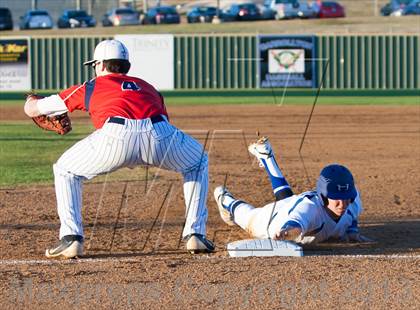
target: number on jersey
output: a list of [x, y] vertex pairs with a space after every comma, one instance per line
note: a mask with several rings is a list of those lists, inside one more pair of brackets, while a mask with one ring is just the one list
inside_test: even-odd
[[141, 88], [133, 81], [124, 81], [121, 85], [122, 92], [123, 91], [139, 91]]

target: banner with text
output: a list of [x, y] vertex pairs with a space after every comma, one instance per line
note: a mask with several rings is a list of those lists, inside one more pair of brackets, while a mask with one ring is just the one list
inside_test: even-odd
[[174, 90], [174, 35], [164, 34], [166, 35], [118, 35], [114, 38], [124, 43], [128, 48], [131, 67], [129, 75], [138, 77], [145, 80], [159, 90]]
[[262, 35], [258, 37], [258, 48], [260, 61], [259, 73], [260, 71], [260, 88], [285, 87], [302, 87], [316, 88], [315, 36], [271, 35]]
[[30, 66], [29, 45], [30, 43], [29, 38], [4, 38], [0, 38], [0, 91], [27, 91], [31, 89], [31, 71]]

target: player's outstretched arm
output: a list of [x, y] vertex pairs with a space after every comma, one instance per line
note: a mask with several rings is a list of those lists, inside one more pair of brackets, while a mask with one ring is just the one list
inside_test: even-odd
[[30, 117], [36, 117], [40, 115], [42, 115], [41, 114], [37, 106], [37, 100], [43, 97], [33, 94], [28, 94], [24, 107], [24, 112]]
[[294, 240], [299, 237], [300, 237], [302, 233], [302, 229], [298, 228], [300, 227], [285, 226], [279, 230], [280, 231], [276, 233], [274, 237], [275, 240]]
[[44, 97], [32, 93], [27, 95], [26, 100], [24, 107], [24, 111], [34, 122], [37, 126], [45, 130], [52, 131], [56, 132], [57, 134], [64, 135], [72, 130], [71, 121], [68, 115], [64, 110], [67, 110], [67, 108], [63, 109], [60, 105], [55, 105], [58, 107], [54, 107], [61, 113], [56, 115], [53, 114], [49, 116], [42, 113], [38, 105], [38, 101]]

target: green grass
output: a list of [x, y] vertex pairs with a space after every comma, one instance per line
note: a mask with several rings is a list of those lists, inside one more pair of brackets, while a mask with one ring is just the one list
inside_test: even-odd
[[[54, 133], [43, 131], [28, 122], [0, 122], [0, 139], [1, 143], [0, 152], [0, 187], [6, 187], [29, 184], [51, 184], [53, 180], [52, 166], [66, 149], [89, 134], [94, 129], [89, 125], [85, 125], [77, 124], [71, 133], [65, 136], [59, 136]], [[126, 168], [113, 173], [108, 177], [108, 181], [125, 180], [126, 181], [144, 179], [144, 172], [142, 168], [130, 169]], [[106, 176], [95, 178], [93, 182], [100, 182], [105, 180]]]
[[[52, 166], [66, 149], [92, 132], [94, 127], [85, 123], [77, 124], [71, 133], [65, 136], [59, 136], [54, 133], [40, 130], [29, 121], [0, 121], [0, 187], [4, 187], [28, 184], [49, 184], [53, 181]], [[275, 104], [280, 105], [313, 104], [315, 96], [286, 96], [283, 101], [281, 96], [248, 96], [244, 97], [216, 96], [199, 97], [181, 96], [168, 96], [166, 100], [168, 106], [187, 105], [212, 105], [235, 104]], [[420, 97], [416, 96], [357, 96], [351, 97], [341, 96], [321, 96], [318, 100], [319, 105], [335, 105], [339, 104], [350, 105], [420, 105]], [[122, 180], [138, 180], [144, 178], [144, 171], [141, 167], [133, 170], [125, 169], [111, 174], [107, 181]], [[0, 101], [0, 110], [3, 105], [3, 111], [7, 114], [7, 107], [23, 105], [21, 100], [10, 100], [8, 101]], [[94, 182], [102, 182], [105, 176], [94, 178]]]
[[23, 107], [25, 102], [24, 100], [0, 100], [0, 106], [21, 106], [23, 112]]
[[0, 153], [0, 186], [9, 186], [19, 184], [44, 183], [52, 181], [52, 165], [59, 157], [62, 152], [71, 145], [85, 136], [87, 133], [88, 128], [79, 127], [71, 133], [64, 137], [62, 137], [50, 132], [43, 131], [29, 123], [2, 123], [0, 126], [0, 138], [1, 142]]
[[[228, 98], [233, 97], [244, 97], [237, 99], [250, 98], [273, 97], [280, 98], [286, 95], [288, 100], [294, 100], [294, 97], [303, 97], [314, 98], [318, 90], [314, 88], [271, 88], [256, 89], [244, 88], [233, 88], [229, 89], [181, 89], [161, 91], [166, 100], [170, 100], [175, 97], [179, 98], [184, 97], [193, 98], [199, 102], [208, 97]], [[334, 97], [338, 98], [347, 97], [395, 97], [418, 97], [419, 93], [418, 89], [324, 89], [320, 93], [320, 97]], [[25, 96], [23, 92], [17, 92], [10, 91], [6, 92], [1, 92], [0, 103], [9, 104], [18, 104], [23, 105], [23, 99]], [[46, 96], [56, 94], [59, 90], [46, 89], [36, 91], [39, 95]]]

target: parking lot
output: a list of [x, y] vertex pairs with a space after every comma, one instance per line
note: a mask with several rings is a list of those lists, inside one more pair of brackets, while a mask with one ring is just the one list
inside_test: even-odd
[[[10, 8], [13, 21], [13, 31], [4, 26], [0, 16], [0, 27], [4, 35], [15, 34], [32, 35], [43, 34], [52, 35], [63, 34], [61, 28], [79, 28], [77, 34], [99, 34], [105, 31], [111, 35], [118, 33], [162, 33], [166, 32], [177, 33], [239, 32], [252, 33], [299, 33], [304, 32], [311, 33], [418, 33], [418, 21], [416, 15], [400, 16], [402, 11], [394, 6], [395, 0], [390, 2], [382, 0], [374, 1], [339, 1], [334, 2], [315, 1], [281, 0], [228, 1], [220, 0], [220, 10], [215, 7], [216, 1], [187, 1], [173, 0], [161, 1], [160, 8], [149, 5], [146, 12], [143, 0], [120, 2], [129, 7], [119, 8], [115, 7], [115, 1], [62, 0], [58, 6], [56, 1], [46, 0], [38, 1], [38, 11], [28, 11], [34, 2], [27, 0], [18, 1], [19, 6], [12, 0], [0, 0], [0, 7]], [[417, 2], [412, 0], [399, 0], [402, 4], [408, 1]], [[395, 13], [390, 13], [391, 7], [395, 9]], [[162, 24], [177, 24], [168, 27]], [[147, 2], [156, 5], [155, 0]], [[394, 16], [381, 16], [385, 13]], [[198, 23], [191, 27], [190, 22]], [[76, 10], [79, 3], [81, 10]], [[109, 27], [106, 31], [101, 27]], [[79, 29], [94, 27], [93, 29]], [[42, 29], [37, 31], [31, 28]], [[74, 31], [70, 29], [69, 35]]]

